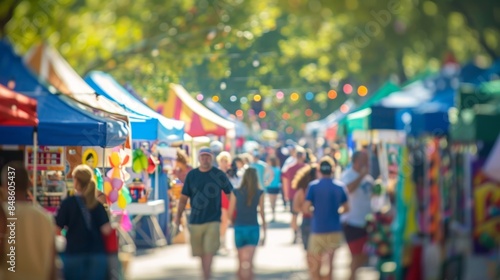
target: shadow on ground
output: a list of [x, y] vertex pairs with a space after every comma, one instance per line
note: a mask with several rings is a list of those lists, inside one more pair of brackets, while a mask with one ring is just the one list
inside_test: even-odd
[[[304, 271], [298, 271], [278, 272], [260, 271], [256, 271], [255, 275], [255, 279], [268, 279], [283, 280], [287, 279], [294, 280], [303, 280], [308, 279], [308, 274]], [[152, 280], [189, 279], [200, 279], [200, 272], [194, 269], [189, 271], [184, 269], [169, 269], [165, 271], [165, 276], [157, 277], [159, 276], [143, 278], [145, 280]], [[229, 271], [223, 272], [214, 273], [212, 279], [217, 280], [229, 280], [236, 279], [236, 271]]]

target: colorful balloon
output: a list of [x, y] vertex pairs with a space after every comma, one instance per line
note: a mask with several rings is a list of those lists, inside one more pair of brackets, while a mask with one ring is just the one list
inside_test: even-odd
[[111, 183], [108, 181], [107, 180], [104, 184], [104, 194], [107, 196], [109, 196], [110, 193], [113, 189]]
[[120, 156], [118, 152], [114, 152], [110, 155], [109, 159], [110, 161], [110, 165], [113, 167], [118, 167], [121, 163]]
[[112, 189], [120, 190], [122, 187], [124, 183], [120, 178], [114, 178], [112, 179], [111, 180], [111, 186], [114, 188]]
[[124, 196], [120, 192], [120, 195], [118, 197], [118, 203], [117, 201], [118, 206], [122, 209], [125, 209], [127, 204], [127, 202]]
[[109, 194], [109, 200], [113, 203], [117, 201], [118, 197], [118, 191], [117, 189], [113, 189]]

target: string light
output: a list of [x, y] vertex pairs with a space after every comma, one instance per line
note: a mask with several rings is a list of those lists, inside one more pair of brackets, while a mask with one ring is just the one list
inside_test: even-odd
[[345, 94], [351, 94], [353, 90], [353, 88], [350, 84], [346, 84], [343, 86], [343, 90]]
[[202, 95], [201, 93], [197, 95], [196, 98], [198, 101], [202, 101], [204, 98], [203, 93]]
[[349, 106], [345, 104], [343, 104], [342, 106], [341, 104], [340, 111], [345, 114], [346, 113], [349, 111]]
[[362, 97], [367, 95], [368, 94], [368, 90], [366, 86], [359, 86], [357, 91], [359, 96], [363, 96]]
[[334, 90], [330, 90], [328, 93], [328, 98], [331, 99], [335, 99], [337, 96], [337, 92]]
[[230, 98], [231, 103], [232, 102], [236, 102], [237, 101], [237, 97], [234, 95], [233, 94]]
[[314, 99], [314, 94], [311, 92], [307, 92], [305, 96], [306, 100], [310, 101]]
[[240, 103], [242, 104], [246, 104], [248, 101], [249, 100], [245, 97], [241, 97], [243, 98], [240, 98]]
[[286, 133], [291, 134], [295, 131], [294, 130], [293, 127], [290, 126], [286, 128]]
[[238, 109], [235, 113], [237, 117], [242, 117], [243, 115], [243, 111], [240, 109]]
[[305, 114], [307, 117], [311, 117], [313, 114], [313, 113], [312, 109], [309, 108], [305, 110]]
[[282, 91], [278, 91], [276, 94], [276, 98], [279, 100], [283, 99], [284, 97], [284, 93]]
[[265, 111], [261, 111], [262, 112], [259, 112], [258, 116], [260, 116], [258, 117], [262, 119], [265, 118], [267, 114], [266, 113]]
[[293, 92], [290, 97], [291, 100], [294, 101], [294, 102], [299, 100], [299, 94], [295, 92]]
[[286, 112], [282, 114], [282, 119], [284, 120], [288, 120], [290, 118], [290, 114]]
[[219, 102], [219, 97], [215, 95], [216, 96], [212, 96], [212, 101], [215, 102]]
[[254, 94], [253, 100], [256, 102], [262, 101], [260, 100], [262, 99], [261, 95], [257, 94], [255, 96]]

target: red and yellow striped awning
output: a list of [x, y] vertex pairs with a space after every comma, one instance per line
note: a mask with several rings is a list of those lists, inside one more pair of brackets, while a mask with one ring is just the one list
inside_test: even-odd
[[193, 137], [214, 135], [217, 136], [223, 136], [234, 137], [235, 126], [233, 122], [224, 119], [219, 116], [207, 108], [202, 104], [196, 100], [180, 85], [170, 83], [167, 101], [155, 103], [151, 102], [149, 105], [165, 117], [184, 121], [186, 125], [185, 128], [186, 133]]

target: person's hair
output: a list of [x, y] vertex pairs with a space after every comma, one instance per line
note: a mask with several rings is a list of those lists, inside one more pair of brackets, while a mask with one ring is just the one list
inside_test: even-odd
[[306, 163], [313, 163], [317, 161], [317, 159], [312, 150], [308, 148], [307, 150], [306, 148]]
[[188, 157], [185, 151], [181, 149], [177, 149], [177, 157], [176, 162], [186, 165], [188, 165]]
[[364, 153], [364, 151], [357, 151], [353, 153], [352, 158], [352, 162], [355, 163]]
[[[31, 184], [28, 172], [24, 165], [22, 161], [13, 161], [8, 163], [2, 168], [1, 175], [1, 182], [6, 188], [9, 182], [14, 182], [16, 191], [27, 192]], [[13, 172], [14, 176], [10, 176], [9, 172]]]
[[248, 206], [251, 206], [252, 201], [254, 196], [260, 188], [257, 175], [257, 172], [255, 168], [250, 167], [245, 170], [240, 186], [241, 190], [247, 194], [247, 201], [246, 201]]
[[87, 208], [91, 209], [95, 208], [98, 204], [96, 197], [96, 184], [93, 177], [93, 172], [91, 168], [86, 165], [81, 164], [76, 167], [75, 168], [72, 173], [73, 180], [78, 182], [82, 190], [82, 195], [85, 202]]
[[86, 157], [85, 161], [87, 161], [94, 158], [94, 155], [91, 153], [89, 153]]
[[280, 162], [279, 158], [275, 157], [276, 156], [272, 156], [270, 157], [269, 158], [269, 159], [271, 166], [275, 167], [279, 167], [280, 166]]
[[301, 189], [306, 190], [310, 182], [316, 179], [317, 177], [316, 173], [317, 169], [317, 165], [315, 164], [308, 164], [298, 170], [292, 181], [292, 189], [300, 190]]
[[321, 171], [322, 174], [327, 175], [331, 175], [333, 172], [332, 168], [335, 167], [335, 162], [332, 157], [328, 156], [323, 156], [320, 160], [320, 167], [326, 163], [328, 167], [329, 164], [329, 170]]
[[229, 162], [227, 163], [231, 163], [232, 160], [231, 155], [230, 153], [226, 151], [223, 151], [219, 153], [216, 158], [217, 163], [218, 163], [219, 165], [223, 158], [227, 158], [225, 159]]

